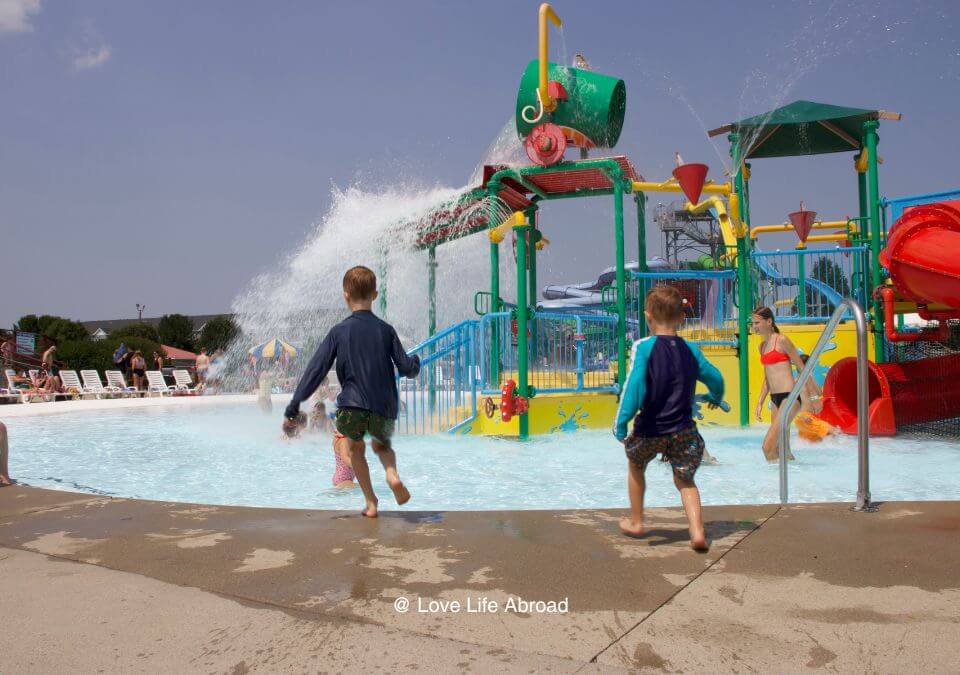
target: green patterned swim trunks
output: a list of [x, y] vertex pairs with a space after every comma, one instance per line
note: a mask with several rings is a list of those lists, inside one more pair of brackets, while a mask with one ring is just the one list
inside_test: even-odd
[[353, 441], [362, 441], [367, 433], [375, 440], [387, 448], [391, 448], [391, 440], [395, 426], [395, 420], [389, 419], [371, 411], [354, 408], [339, 408], [336, 413], [335, 425], [338, 432]]
[[669, 461], [675, 475], [684, 480], [692, 480], [703, 459], [705, 444], [696, 427], [692, 427], [667, 435], [651, 437], [638, 437], [631, 435], [624, 440], [626, 454], [629, 460], [635, 465], [643, 469], [659, 453], [664, 461]]

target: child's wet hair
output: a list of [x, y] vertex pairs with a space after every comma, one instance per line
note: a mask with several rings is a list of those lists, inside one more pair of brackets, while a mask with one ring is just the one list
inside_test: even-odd
[[371, 300], [376, 292], [376, 276], [374, 272], [365, 266], [356, 266], [349, 269], [345, 274], [343, 280], [343, 290], [354, 300]]
[[762, 319], [771, 321], [772, 328], [775, 333], [780, 333], [779, 327], [777, 326], [774, 312], [768, 307], [762, 306], [755, 309], [752, 314]]
[[648, 292], [645, 300], [644, 309], [654, 321], [660, 324], [675, 323], [681, 322], [685, 316], [684, 298], [674, 286], [666, 285], [658, 285]]

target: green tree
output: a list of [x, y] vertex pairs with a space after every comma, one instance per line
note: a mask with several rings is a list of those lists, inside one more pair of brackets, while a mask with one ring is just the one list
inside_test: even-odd
[[[843, 297], [847, 297], [851, 294], [849, 282], [841, 266], [829, 256], [820, 256], [815, 261], [810, 271], [810, 278], [815, 279], [830, 287]], [[835, 308], [823, 293], [808, 286], [806, 290], [806, 308], [807, 316], [828, 317]]]
[[21, 317], [15, 326], [16, 330], [34, 333], [45, 336], [59, 342], [70, 340], [80, 341], [89, 339], [89, 335], [86, 329], [81, 323], [62, 317], [50, 315], [37, 316], [30, 314]]
[[212, 352], [218, 349], [226, 349], [233, 340], [239, 334], [239, 329], [229, 316], [218, 316], [208, 321], [202, 330], [199, 342], [200, 346], [206, 348], [208, 352]]
[[142, 323], [132, 323], [115, 330], [111, 332], [109, 336], [111, 340], [116, 341], [121, 338], [141, 338], [156, 343], [160, 343], [160, 336], [158, 330], [150, 324]]
[[162, 317], [159, 322], [158, 331], [161, 343], [190, 351], [194, 351], [194, 328], [192, 322], [187, 316], [180, 314], [169, 314]]
[[16, 331], [35, 333], [39, 334], [41, 332], [40, 328], [39, 317], [34, 314], [29, 314], [22, 317], [15, 323], [14, 328]]

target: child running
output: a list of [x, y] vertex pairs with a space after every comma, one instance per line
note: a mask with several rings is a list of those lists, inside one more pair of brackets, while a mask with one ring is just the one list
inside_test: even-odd
[[365, 497], [364, 517], [376, 517], [378, 501], [373, 489], [365, 453], [365, 434], [371, 435], [373, 449], [385, 470], [387, 482], [400, 506], [410, 500], [410, 494], [398, 475], [395, 455], [391, 443], [397, 412], [398, 395], [395, 371], [406, 377], [415, 377], [420, 371], [420, 358], [407, 356], [393, 327], [375, 316], [371, 311], [372, 303], [377, 298], [376, 275], [367, 267], [357, 266], [348, 270], [343, 279], [343, 296], [352, 314], [332, 328], [311, 360], [285, 412], [284, 427], [296, 426], [301, 402], [306, 401], [320, 385], [335, 362], [341, 391], [337, 399], [336, 428], [349, 446], [350, 464]]
[[[693, 401], [697, 380], [704, 382], [709, 390], [708, 407], [714, 408], [721, 403], [724, 391], [723, 375], [704, 357], [697, 345], [689, 344], [677, 335], [677, 327], [684, 321], [684, 301], [678, 290], [671, 286], [657, 286], [647, 294], [643, 310], [652, 335], [634, 344], [631, 367], [624, 388], [616, 417], [614, 434], [624, 444], [628, 461], [628, 489], [632, 514], [620, 520], [620, 529], [627, 536], [639, 537], [644, 533], [643, 510], [646, 465], [658, 454], [672, 465], [674, 482], [679, 492], [688, 521], [692, 549], [700, 551], [708, 549], [702, 518], [700, 496], [693, 478], [703, 458], [705, 445], [693, 418]], [[628, 423], [633, 420], [632, 432], [628, 435]]]

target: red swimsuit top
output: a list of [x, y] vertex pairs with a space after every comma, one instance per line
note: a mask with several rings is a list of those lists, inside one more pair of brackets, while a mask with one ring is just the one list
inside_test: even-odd
[[782, 351], [777, 349], [777, 344], [774, 344], [773, 348], [769, 351], [765, 353], [761, 351], [761, 363], [764, 365], [772, 365], [778, 363], [790, 361], [790, 357]]

